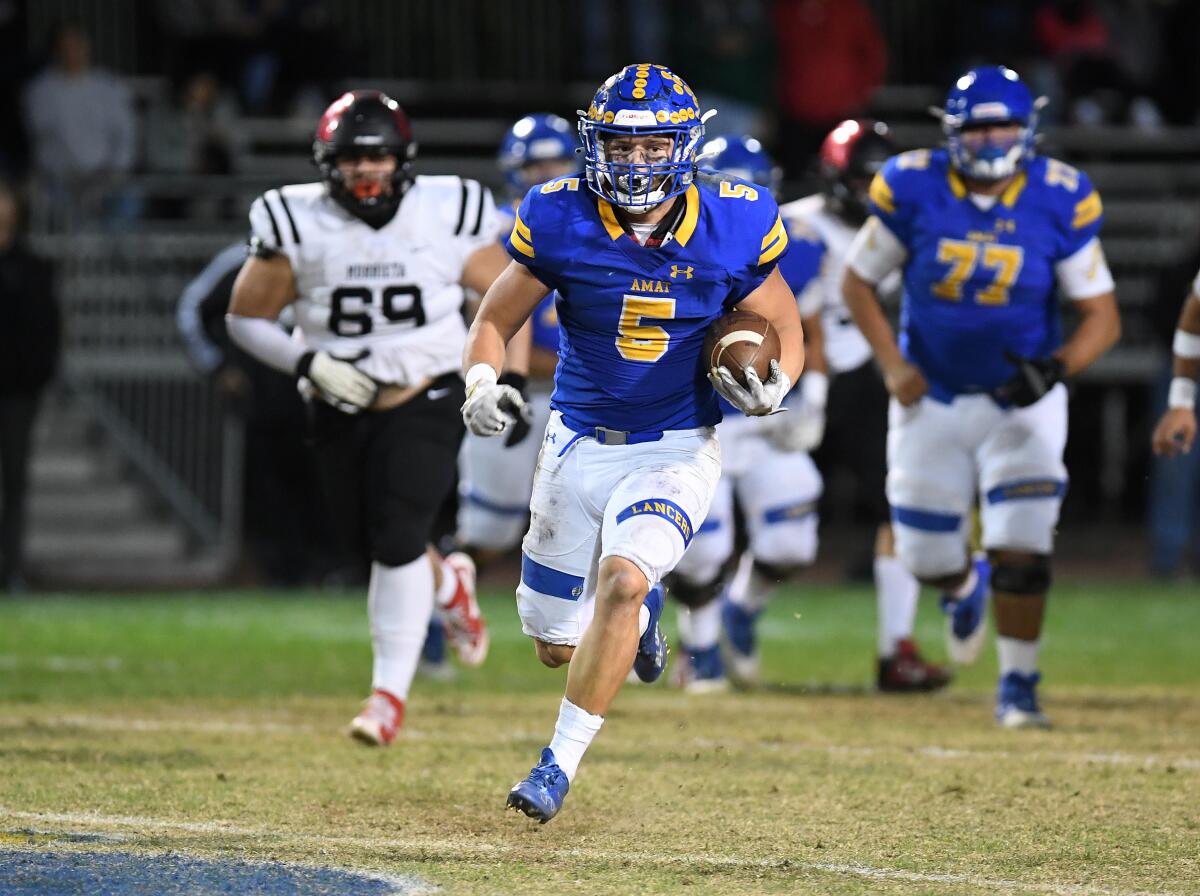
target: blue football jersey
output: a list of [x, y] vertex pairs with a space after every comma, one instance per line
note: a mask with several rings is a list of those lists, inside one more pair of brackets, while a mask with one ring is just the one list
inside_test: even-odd
[[788, 251], [778, 264], [781, 274], [798, 299], [811, 280], [819, 274], [827, 248], [820, 235], [811, 229], [791, 225], [787, 227], [790, 240]]
[[951, 167], [945, 149], [908, 151], [890, 159], [871, 182], [870, 212], [879, 218], [906, 248], [908, 256], [904, 267], [900, 346], [904, 356], [924, 373], [935, 396], [990, 391], [1012, 377], [1014, 368], [1005, 358], [1005, 350], [1024, 356], [1046, 357], [1062, 344], [1055, 267], [1098, 235], [1102, 221], [1101, 199], [1084, 173], [1058, 160], [1035, 156], [988, 210], [982, 210], [971, 200], [963, 181]]
[[552, 403], [574, 427], [600, 426], [633, 432], [649, 432], [715, 425], [721, 414], [700, 357], [707, 325], [761, 285], [785, 251], [788, 240], [776, 203], [767, 192], [744, 183], [701, 174], [683, 195], [683, 214], [670, 240], [657, 247], [643, 246], [625, 232], [612, 205], [593, 195], [579, 177], [563, 177], [531, 189], [521, 205], [506, 247], [511, 256], [558, 294], [559, 356]]

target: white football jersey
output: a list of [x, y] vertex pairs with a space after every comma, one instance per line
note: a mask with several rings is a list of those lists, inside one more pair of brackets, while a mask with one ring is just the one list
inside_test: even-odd
[[460, 284], [466, 259], [477, 249], [494, 242], [497, 230], [496, 211], [490, 191], [476, 181], [452, 176], [417, 176], [406, 192], [394, 217], [378, 231], [348, 212], [329, 196], [324, 183], [291, 185], [265, 192], [250, 206], [251, 235], [288, 258], [295, 276], [297, 297], [294, 303], [297, 335], [309, 346], [342, 358], [354, 358], [365, 350], [369, 353], [355, 365], [381, 383], [412, 384], [459, 368], [467, 332], [461, 313], [465, 290]]
[[[827, 209], [824, 195], [816, 194], [782, 205], [780, 209], [784, 221], [793, 237], [821, 243], [825, 248], [819, 271], [798, 297], [802, 316], [807, 317], [820, 313], [825, 340], [825, 350], [831, 374], [837, 374], [858, 368], [873, 357], [870, 345], [856, 326], [842, 297], [842, 284], [846, 268], [845, 259], [857, 230]], [[884, 295], [899, 289], [900, 275], [896, 272], [884, 279], [879, 288]]]

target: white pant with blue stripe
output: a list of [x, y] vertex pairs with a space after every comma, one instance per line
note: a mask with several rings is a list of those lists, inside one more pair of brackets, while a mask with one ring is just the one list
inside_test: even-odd
[[533, 412], [530, 435], [516, 446], [506, 447], [504, 437], [481, 437], [468, 432], [464, 439], [459, 457], [459, 506], [457, 518], [457, 538], [463, 544], [495, 550], [506, 550], [517, 545], [526, 528], [534, 473], [541, 442], [550, 414], [550, 397], [548, 393], [530, 393], [529, 404]]
[[529, 530], [523, 541], [522, 576], [517, 592], [518, 609], [526, 635], [550, 644], [577, 645], [588, 616], [579, 610], [594, 598], [600, 561], [611, 556], [623, 557], [638, 566], [651, 587], [675, 567], [707, 513], [721, 470], [721, 450], [714, 428], [668, 431], [659, 440], [632, 444], [600, 444], [591, 435], [580, 437], [564, 424], [558, 411], [551, 414], [534, 478]]
[[1003, 409], [986, 395], [961, 395], [946, 403], [927, 396], [908, 408], [892, 400], [889, 413], [887, 494], [892, 508], [897, 554], [906, 567], [920, 578], [935, 578], [960, 572], [966, 567], [972, 508], [979, 497], [983, 547], [1047, 554], [1052, 551], [1055, 528], [1068, 477], [1062, 458], [1067, 435], [1067, 391], [1060, 383], [1031, 407]]
[[765, 564], [789, 567], [811, 564], [817, 552], [817, 504], [823, 489], [822, 477], [807, 453], [783, 451], [774, 445], [763, 432], [770, 422], [760, 418], [728, 415], [718, 428], [723, 448], [723, 471], [707, 518], [675, 572], [696, 585], [713, 581], [734, 549], [734, 500], [738, 502], [746, 522], [751, 556]]

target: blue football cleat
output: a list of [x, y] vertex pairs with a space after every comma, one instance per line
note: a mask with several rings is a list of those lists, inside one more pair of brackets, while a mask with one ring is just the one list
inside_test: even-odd
[[513, 786], [509, 793], [506, 804], [507, 808], [519, 811], [543, 824], [552, 819], [559, 811], [569, 789], [568, 777], [559, 766], [551, 749], [547, 747], [542, 751], [539, 763], [533, 767], [527, 777]]
[[948, 654], [953, 662], [962, 665], [969, 665], [976, 660], [983, 647], [986, 631], [986, 614], [990, 591], [990, 566], [985, 556], [979, 555], [973, 561], [977, 576], [976, 587], [967, 597], [959, 599], [947, 594], [942, 595], [940, 605], [946, 616], [946, 642]]
[[711, 647], [697, 650], [687, 649], [687, 669], [684, 681], [684, 688], [687, 693], [696, 694], [718, 693], [729, 689], [729, 681], [726, 677], [719, 647], [715, 644]]
[[1043, 714], [1037, 701], [1036, 688], [1041, 676], [1037, 672], [1027, 676], [1014, 670], [1001, 677], [997, 694], [996, 718], [998, 723], [1007, 728], [1049, 728], [1050, 723], [1047, 717]]
[[632, 669], [642, 682], [649, 683], [656, 681], [666, 668], [668, 648], [665, 636], [659, 624], [664, 606], [664, 588], [660, 582], [650, 590], [643, 602], [650, 612], [649, 623], [639, 642]]
[[723, 639], [727, 650], [730, 677], [740, 686], [747, 687], [757, 684], [760, 676], [760, 662], [756, 644], [755, 625], [762, 612], [752, 612], [726, 598], [722, 599], [721, 614]]

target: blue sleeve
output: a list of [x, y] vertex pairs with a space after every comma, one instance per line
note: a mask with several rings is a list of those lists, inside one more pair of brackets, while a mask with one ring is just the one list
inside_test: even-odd
[[919, 185], [912, 183], [926, 172], [928, 163], [921, 165], [921, 160], [929, 158], [917, 151], [893, 157], [877, 172], [870, 185], [868, 206], [870, 214], [878, 217], [899, 240], [906, 245], [910, 244], [911, 228], [917, 198], [920, 194]]
[[[744, 217], [734, 225], [744, 229], [750, 241], [747, 246], [747, 264], [732, 269], [740, 271], [735, 276], [734, 292], [736, 301], [745, 298], [762, 284], [787, 254], [789, 238], [777, 204], [764, 190], [755, 202], [747, 202], [741, 207], [747, 210]], [[737, 199], [732, 201], [744, 202]]]
[[554, 198], [544, 196], [540, 187], [534, 186], [526, 195], [515, 215], [512, 229], [503, 246], [513, 259], [525, 266], [543, 283], [552, 288], [557, 288], [557, 279], [555, 272], [553, 245], [556, 237], [553, 221], [546, 221], [548, 211], [552, 211], [552, 203], [546, 200]]
[[1061, 258], [1068, 258], [1099, 235], [1103, 222], [1103, 208], [1100, 196], [1084, 172], [1078, 171], [1077, 189], [1072, 193], [1070, 203], [1065, 203], [1062, 219], [1064, 238]]

